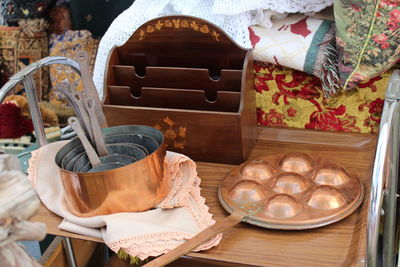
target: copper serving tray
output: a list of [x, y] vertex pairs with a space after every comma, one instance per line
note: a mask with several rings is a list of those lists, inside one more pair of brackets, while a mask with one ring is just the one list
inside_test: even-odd
[[339, 221], [354, 212], [362, 202], [364, 194], [363, 187], [356, 175], [350, 174], [342, 165], [320, 158], [313, 158], [304, 153], [289, 153], [285, 155], [269, 155], [252, 160], [236, 167], [226, 175], [219, 187], [219, 198], [222, 205], [229, 213], [240, 210], [248, 214], [243, 221], [262, 227], [274, 229], [299, 230], [319, 227]]

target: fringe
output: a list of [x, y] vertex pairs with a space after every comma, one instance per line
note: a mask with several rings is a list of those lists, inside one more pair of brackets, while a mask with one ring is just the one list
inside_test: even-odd
[[341, 89], [340, 84], [338, 64], [338, 56], [335, 43], [335, 38], [332, 38], [331, 42], [327, 44], [326, 49], [323, 53], [324, 57], [322, 67], [320, 78], [323, 91], [326, 98], [328, 98], [334, 95]]

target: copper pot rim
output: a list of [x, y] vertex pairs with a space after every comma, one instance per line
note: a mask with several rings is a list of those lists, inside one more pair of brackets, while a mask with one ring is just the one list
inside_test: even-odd
[[[80, 138], [77, 137], [72, 139], [63, 146], [57, 152], [54, 160], [58, 168], [62, 171], [68, 174], [76, 174], [82, 176], [88, 175], [92, 176], [97, 173], [103, 173], [105, 174], [115, 172], [118, 170], [118, 172], [122, 172], [126, 171], [126, 169], [134, 167], [142, 163], [150, 158], [156, 157], [156, 154], [162, 153], [164, 159], [166, 152], [166, 148], [167, 146], [165, 142], [165, 138], [162, 132], [154, 127], [143, 125], [122, 125], [106, 128], [107, 129], [122, 129], [125, 127], [133, 127], [137, 126], [154, 130], [161, 134], [161, 142], [158, 148], [151, 153], [147, 155], [143, 158], [130, 164], [113, 169], [93, 173], [81, 172], [77, 172], [69, 171], [61, 167], [61, 165], [63, 158], [59, 160], [59, 165], [57, 159], [57, 155], [68, 145], [72, 142]], [[131, 133], [114, 133], [106, 134], [106, 136], [125, 135], [130, 134], [134, 135], [134, 134], [146, 136], [152, 138], [158, 142], [155, 138], [151, 136], [144, 133]], [[66, 156], [70, 151], [80, 146], [76, 146], [66, 153]]]
[[[98, 172], [91, 173], [85, 172], [77, 172], [69, 171], [63, 168], [56, 163], [57, 167], [64, 172], [70, 174], [75, 174], [83, 176], [88, 175], [92, 176], [97, 173], [103, 173], [105, 174], [118, 171], [123, 173], [126, 169], [134, 167], [137, 165], [140, 165], [150, 158], [155, 157], [157, 156], [155, 155], [164, 152], [162, 151], [166, 151], [165, 148], [166, 148], [165, 139], [162, 144], [154, 151], [145, 157], [139, 160], [134, 162], [127, 165], [112, 169]], [[165, 155], [166, 152], [163, 153]]]

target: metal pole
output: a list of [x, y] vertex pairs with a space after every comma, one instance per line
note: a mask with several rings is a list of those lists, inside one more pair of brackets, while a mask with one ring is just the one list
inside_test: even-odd
[[70, 238], [66, 237], [65, 236], [63, 241], [65, 250], [68, 263], [70, 267], [77, 267], [77, 265], [75, 255], [74, 253], [72, 244]]
[[41, 114], [36, 91], [33, 80], [32, 74], [28, 74], [23, 80], [24, 85], [27, 96], [29, 107], [36, 136], [38, 142], [40, 147], [46, 145], [47, 141], [44, 129], [43, 122]]
[[[389, 151], [391, 160], [387, 162], [389, 170], [389, 181], [387, 181], [387, 188], [385, 196], [385, 218], [384, 222], [383, 243], [383, 256], [382, 258], [383, 266], [394, 266], [394, 261], [397, 254], [394, 247], [396, 234], [395, 230], [396, 226], [396, 216], [397, 188], [398, 170], [399, 141], [399, 131], [400, 125], [398, 116], [393, 116], [393, 126], [391, 134], [391, 140], [389, 140]], [[399, 104], [397, 104], [396, 109], [394, 113], [399, 115]]]
[[[395, 241], [396, 219], [396, 201], [399, 155], [399, 134], [400, 122], [399, 118], [400, 92], [400, 70], [395, 70], [392, 75], [386, 93], [384, 108], [382, 114], [373, 170], [372, 176], [370, 198], [370, 205], [368, 213], [367, 230], [367, 260], [366, 265], [369, 267], [374, 267], [378, 265], [389, 266], [393, 266], [393, 261], [396, 256], [394, 245]], [[379, 240], [383, 240], [382, 249], [380, 249]], [[382, 224], [384, 229], [383, 234], [379, 231]], [[381, 216], [384, 216], [384, 223], [381, 222]]]

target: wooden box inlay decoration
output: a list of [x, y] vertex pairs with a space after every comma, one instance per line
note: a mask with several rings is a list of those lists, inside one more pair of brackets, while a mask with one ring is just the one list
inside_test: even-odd
[[110, 126], [137, 124], [153, 126], [161, 130], [165, 135], [169, 150], [185, 154], [195, 160], [203, 161], [238, 164], [246, 160], [254, 143], [256, 123], [255, 92], [253, 86], [254, 71], [253, 66], [252, 51], [238, 46], [220, 29], [211, 23], [194, 17], [178, 16], [168, 16], [152, 20], [139, 27], [124, 45], [114, 48], [109, 55], [106, 69], [103, 108]]

